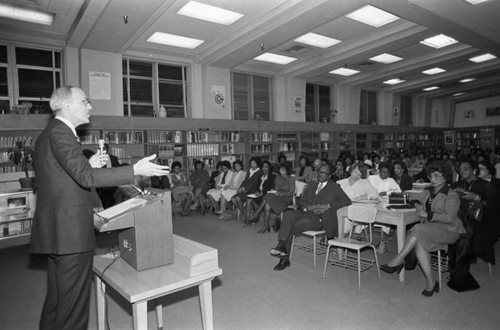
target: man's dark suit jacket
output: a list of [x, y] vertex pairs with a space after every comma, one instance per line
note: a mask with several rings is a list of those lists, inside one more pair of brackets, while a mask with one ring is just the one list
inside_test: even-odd
[[319, 216], [322, 220], [325, 231], [328, 238], [335, 238], [338, 234], [338, 229], [337, 210], [342, 207], [350, 205], [351, 201], [338, 184], [330, 180], [327, 183], [316, 196], [316, 192], [319, 182], [313, 182], [308, 185], [303, 193], [301, 198], [297, 201], [297, 209], [302, 210], [307, 206], [323, 204], [329, 204], [330, 208], [326, 212]]
[[90, 188], [97, 187], [115, 186], [134, 182], [133, 166], [127, 166], [105, 169], [93, 169], [82, 153], [82, 148], [72, 131], [66, 124], [57, 119], [52, 119], [37, 140], [34, 153], [34, 162], [36, 179], [38, 183], [37, 198], [37, 207], [35, 212], [31, 237], [30, 252], [42, 254], [68, 254], [85, 252], [95, 250], [95, 237], [93, 225], [92, 194]]

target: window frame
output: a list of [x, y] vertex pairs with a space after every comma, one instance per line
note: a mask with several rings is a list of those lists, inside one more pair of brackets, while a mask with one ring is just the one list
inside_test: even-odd
[[[332, 113], [333, 109], [332, 103], [333, 105], [332, 94], [332, 86], [323, 84], [314, 83], [306, 82], [305, 99], [305, 122], [324, 123], [333, 123]], [[321, 116], [321, 112], [320, 97], [321, 99], [320, 90], [321, 87], [325, 87], [328, 88], [328, 104], [329, 114], [326, 118], [326, 121], [322, 121]], [[313, 95], [314, 101], [312, 105], [314, 113], [314, 120], [312, 121], [308, 120], [308, 109], [311, 105], [307, 102], [308, 100], [307, 95], [308, 97], [307, 89], [308, 85], [313, 87]]]
[[[273, 107], [273, 77], [268, 75], [263, 75], [252, 73], [237, 71], [231, 71], [231, 91], [232, 113], [231, 115], [233, 120], [245, 120], [249, 121], [256, 120], [269, 121], [273, 121], [274, 114]], [[257, 76], [260, 78], [266, 78], [268, 82], [268, 86], [269, 114], [269, 119], [255, 119], [255, 103], [256, 103], [254, 87], [254, 77]], [[247, 102], [248, 112], [248, 119], [236, 119], [235, 113], [236, 109], [235, 100], [236, 102], [235, 95], [234, 74], [238, 74], [245, 75], [247, 80], [247, 85], [248, 87], [246, 91], [248, 98]]]

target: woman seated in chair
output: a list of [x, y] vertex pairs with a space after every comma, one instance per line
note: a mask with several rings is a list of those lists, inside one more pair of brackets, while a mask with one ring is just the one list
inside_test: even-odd
[[263, 174], [261, 176], [259, 188], [255, 194], [256, 198], [251, 198], [247, 196], [247, 201], [246, 206], [247, 210], [247, 214], [252, 214], [252, 210], [257, 207], [251, 218], [247, 221], [250, 223], [254, 223], [258, 222], [261, 214], [264, 209], [264, 196], [271, 190], [275, 189], [275, 183], [276, 175], [271, 172], [272, 165], [268, 160], [262, 162], [261, 169]]
[[345, 163], [342, 159], [338, 159], [335, 163], [335, 171], [332, 175], [331, 179], [333, 182], [337, 182], [338, 181], [349, 177], [349, 173], [345, 170], [346, 167]]
[[246, 212], [245, 205], [247, 199], [247, 195], [256, 193], [260, 183], [260, 179], [262, 175], [262, 170], [260, 169], [261, 163], [261, 159], [258, 157], [251, 157], [249, 164], [250, 168], [246, 175], [244, 180], [241, 184], [236, 193], [231, 199], [231, 201], [238, 210], [241, 218], [237, 219], [243, 221], [246, 225], [247, 219], [251, 216]]
[[196, 202], [201, 209], [202, 215], [206, 214], [205, 213], [205, 198], [206, 194], [209, 189], [209, 185], [210, 177], [208, 171], [204, 169], [205, 164], [201, 161], [196, 161], [194, 165], [195, 165], [195, 171], [191, 173], [190, 178], [191, 185], [193, 186], [193, 195], [194, 193], [193, 199], [194, 205], [193, 203], [192, 209], [196, 210]]
[[220, 162], [217, 162], [216, 168], [213, 170], [210, 176], [210, 180], [209, 183], [210, 189], [215, 189], [216, 187], [216, 180], [220, 173], [222, 173], [222, 161], [218, 161]]
[[394, 179], [391, 177], [392, 173], [392, 167], [390, 163], [387, 162], [379, 164], [378, 174], [375, 175], [371, 175], [368, 179], [372, 185], [377, 191], [380, 197], [390, 196], [389, 195], [394, 192], [397, 193], [401, 193], [401, 189]]
[[233, 162], [234, 173], [231, 179], [227, 185], [222, 188], [221, 192], [220, 205], [220, 209], [219, 213], [220, 215], [220, 219], [223, 219], [227, 217], [226, 213], [226, 206], [228, 201], [231, 201], [232, 197], [237, 194], [237, 190], [241, 185], [246, 176], [246, 172], [243, 169], [243, 164], [239, 159]]
[[222, 197], [221, 193], [224, 188], [228, 188], [231, 181], [233, 177], [234, 173], [231, 169], [231, 163], [226, 160], [219, 163], [221, 169], [219, 175], [215, 179], [214, 188], [209, 190], [207, 193], [207, 197], [212, 206], [213, 212], [215, 214], [221, 214], [224, 213], [220, 211], [219, 203], [221, 202], [221, 197]]
[[313, 177], [313, 170], [307, 157], [303, 155], [302, 154], [299, 158], [299, 165], [296, 169], [295, 174], [295, 180], [307, 183], [311, 182]]
[[178, 161], [174, 161], [171, 166], [173, 172], [171, 174], [170, 181], [172, 192], [172, 196], [174, 200], [180, 204], [182, 211], [181, 215], [186, 216], [193, 197], [193, 189], [185, 175], [181, 173], [182, 164]]
[[396, 182], [399, 186], [402, 191], [409, 190], [413, 189], [413, 182], [412, 178], [408, 175], [408, 171], [405, 162], [401, 160], [396, 160], [393, 164], [394, 169], [392, 177]]
[[378, 200], [379, 196], [377, 191], [371, 184], [367, 179], [368, 175], [368, 166], [363, 163], [358, 163], [351, 166], [350, 177], [336, 182], [340, 185], [342, 189], [351, 200], [354, 201], [366, 199], [371, 200]]
[[[271, 211], [279, 215], [282, 212], [292, 203], [293, 197], [295, 190], [295, 178], [290, 175], [290, 169], [285, 165], [281, 165], [279, 169], [279, 176], [276, 177], [275, 182], [275, 189], [267, 193], [264, 197], [262, 206], [264, 209], [264, 219], [262, 228], [257, 232], [260, 233], [270, 232], [270, 219]], [[273, 225], [273, 228], [276, 233], [279, 229], [279, 221], [277, 218]]]
[[388, 273], [400, 272], [404, 266], [404, 258], [414, 249], [422, 270], [426, 279], [426, 286], [421, 295], [430, 297], [435, 292], [439, 292], [439, 283], [434, 281], [431, 269], [429, 252], [437, 250], [444, 244], [454, 244], [458, 239], [460, 234], [465, 233], [465, 230], [461, 220], [458, 216], [458, 212], [460, 207], [460, 200], [456, 192], [450, 188], [447, 182], [451, 179], [452, 171], [447, 163], [440, 161], [433, 161], [426, 168], [427, 174], [431, 182], [431, 186], [419, 195], [419, 199], [414, 201], [417, 211], [417, 215], [421, 218], [421, 222], [413, 227], [410, 231], [404, 243], [402, 250], [391, 260], [386, 264], [379, 267], [383, 270]]

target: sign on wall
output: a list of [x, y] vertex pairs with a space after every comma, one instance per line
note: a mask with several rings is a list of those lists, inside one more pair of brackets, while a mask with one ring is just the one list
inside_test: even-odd
[[212, 107], [218, 109], [222, 110], [225, 109], [225, 86], [212, 85], [211, 88], [211, 103]]
[[110, 73], [104, 72], [97, 72], [89, 71], [89, 96], [91, 100], [110, 100], [111, 98], [110, 77]]

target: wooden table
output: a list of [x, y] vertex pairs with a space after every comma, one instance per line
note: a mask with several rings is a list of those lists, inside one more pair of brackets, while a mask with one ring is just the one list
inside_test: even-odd
[[[154, 299], [195, 286], [199, 287], [200, 302], [204, 329], [213, 329], [212, 295], [211, 282], [214, 278], [222, 274], [222, 270], [218, 266], [217, 250], [207, 246], [173, 234], [174, 240], [174, 263], [172, 264], [141, 271], [137, 271], [122, 259], [118, 260], [103, 273], [104, 269], [114, 260], [105, 256], [95, 256], [93, 270], [95, 274], [98, 324], [98, 329], [106, 329], [105, 298], [101, 290], [105, 291], [106, 285], [110, 285], [133, 306], [133, 314], [134, 330], [147, 329], [147, 302]], [[158, 328], [162, 328], [163, 324], [162, 311], [162, 305], [157, 303], [156, 310]]]
[[[406, 229], [407, 225], [419, 222], [420, 220], [418, 217], [415, 209], [411, 209], [389, 210], [383, 207], [379, 204], [373, 207], [377, 208], [376, 222], [382, 224], [395, 225], [397, 229], [397, 236], [398, 252], [402, 250], [406, 235]], [[342, 207], [337, 212], [339, 236], [344, 232], [344, 218], [347, 218], [347, 207]], [[402, 283], [404, 280], [404, 267], [399, 275], [399, 279]]]

